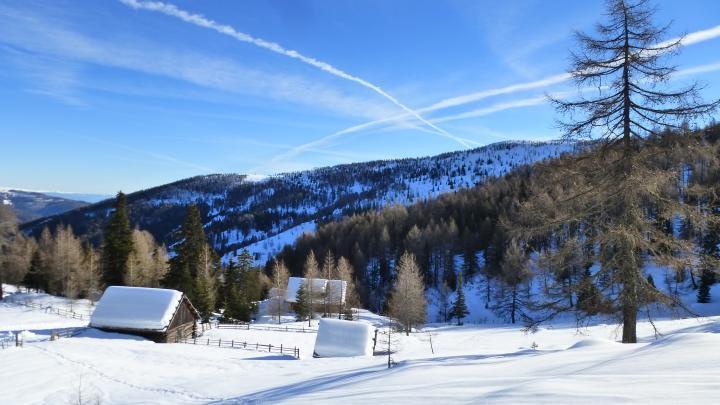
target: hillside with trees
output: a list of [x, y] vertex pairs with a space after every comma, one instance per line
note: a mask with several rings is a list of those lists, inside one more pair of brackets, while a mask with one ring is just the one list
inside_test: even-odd
[[[211, 246], [227, 264], [230, 258], [237, 259], [244, 249], [250, 251], [259, 263], [263, 263], [304, 232], [312, 232], [318, 224], [361, 212], [380, 209], [388, 204], [409, 204], [473, 186], [488, 179], [503, 175], [518, 167], [573, 151], [575, 145], [552, 142], [544, 143], [517, 142], [495, 144], [472, 150], [449, 153], [425, 158], [378, 161], [337, 166], [274, 176], [261, 180], [250, 180], [246, 176], [233, 174], [199, 176], [127, 195], [127, 209], [130, 225], [151, 233], [156, 240], [172, 249], [181, 238], [180, 228], [189, 205], [197, 205], [202, 225]], [[38, 237], [44, 227], [54, 228], [60, 225], [71, 225], [76, 233], [97, 246], [102, 243], [102, 235], [114, 209], [114, 201], [109, 200], [66, 213], [25, 223], [21, 227], [25, 232]]]

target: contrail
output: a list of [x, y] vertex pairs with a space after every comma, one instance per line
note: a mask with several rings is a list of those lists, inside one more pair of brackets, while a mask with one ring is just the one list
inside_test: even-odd
[[[417, 113], [422, 114], [459, 106], [475, 102], [491, 97], [547, 87], [553, 85], [562, 83], [572, 78], [571, 73], [561, 73], [533, 81], [515, 84], [497, 88], [489, 89], [445, 99], [423, 108], [416, 110]], [[311, 148], [320, 146], [343, 135], [376, 127], [385, 123], [400, 121], [411, 117], [405, 113], [385, 118], [371, 121], [344, 129], [307, 143], [299, 145], [296, 148], [276, 156], [271, 160], [274, 162], [294, 156]], [[681, 45], [687, 46], [703, 42], [720, 37], [720, 25], [711, 28], [690, 33], [684, 36], [681, 41]], [[677, 76], [714, 71], [717, 65], [704, 65], [699, 67], [682, 70], [677, 72]], [[677, 41], [679, 37], [661, 43], [660, 46]], [[461, 117], [450, 117], [458, 119]]]
[[155, 1], [118, 0], [122, 3], [132, 8], [159, 12], [198, 26], [210, 29], [222, 34], [227, 35], [239, 41], [245, 42], [300, 61], [338, 77], [355, 82], [379, 94], [406, 112], [409, 116], [413, 117], [436, 131], [440, 135], [453, 140], [467, 148], [469, 144], [462, 139], [453, 135], [422, 117], [418, 112], [414, 111], [378, 86], [363, 79], [352, 75], [337, 68], [328, 63], [304, 55], [294, 50], [287, 49], [276, 43], [257, 38], [239, 31], [228, 25], [218, 23], [199, 14], [194, 14], [183, 10], [171, 4]]

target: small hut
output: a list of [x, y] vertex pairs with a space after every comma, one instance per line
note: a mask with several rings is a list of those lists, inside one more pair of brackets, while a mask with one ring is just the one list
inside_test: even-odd
[[137, 335], [159, 343], [174, 342], [183, 338], [195, 337], [197, 332], [196, 325], [200, 317], [197, 311], [189, 300], [182, 292], [168, 289], [112, 286], [107, 288], [98, 302], [90, 320], [90, 326], [107, 331]]

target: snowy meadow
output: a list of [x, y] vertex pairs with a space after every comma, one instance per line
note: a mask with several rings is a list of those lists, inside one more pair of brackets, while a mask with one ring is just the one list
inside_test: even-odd
[[[261, 317], [257, 329], [210, 329], [202, 339], [220, 339], [300, 347], [300, 359], [257, 351], [178, 343], [158, 344], [134, 336], [103, 332], [86, 326], [87, 322], [28, 307], [12, 302], [20, 297], [53, 308], [71, 307], [69, 301], [43, 294], [10, 294], [0, 306], [0, 337], [14, 339], [14, 332], [22, 332], [24, 346], [1, 349], [0, 389], [3, 403], [24, 404], [101, 403], [106, 404], [299, 403], [414, 403], [418, 401], [433, 403], [673, 403], [712, 402], [720, 388], [720, 352], [714, 349], [720, 345], [720, 306], [714, 304], [695, 305], [707, 316], [681, 319], [661, 318], [654, 321], [660, 336], [648, 321], [639, 323], [640, 344], [620, 345], [618, 324], [595, 322], [579, 329], [573, 321], [559, 321], [527, 334], [521, 326], [504, 324], [430, 325], [409, 335], [394, 334], [393, 368], [387, 369], [387, 356], [340, 358], [312, 358], [316, 333], [293, 331], [308, 325], [287, 320], [280, 327]], [[359, 321], [381, 326], [385, 319], [363, 311]], [[52, 331], [72, 330], [74, 336], [51, 340]], [[73, 309], [92, 311], [88, 303], [76, 302]]]

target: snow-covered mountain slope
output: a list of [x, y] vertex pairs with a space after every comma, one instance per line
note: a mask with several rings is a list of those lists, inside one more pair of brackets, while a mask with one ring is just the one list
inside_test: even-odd
[[88, 205], [87, 203], [58, 196], [54, 196], [43, 193], [30, 191], [0, 188], [0, 204], [10, 205], [21, 223], [39, 218], [63, 213], [70, 210]]
[[[491, 177], [500, 176], [517, 167], [575, 150], [575, 145], [556, 142], [540, 143], [514, 142], [494, 144], [471, 150], [448, 153], [430, 157], [357, 163], [277, 175], [262, 179], [251, 179], [244, 175], [228, 174], [200, 176], [130, 194], [128, 200], [131, 221], [169, 245], [176, 241], [175, 232], [181, 223], [188, 205], [197, 203], [204, 217], [206, 231], [215, 249], [227, 260], [248, 247], [260, 263], [305, 232], [314, 230], [315, 224], [370, 209], [377, 209], [389, 204], [409, 204], [463, 188], [471, 187]], [[98, 239], [103, 225], [112, 208], [112, 201], [104, 201], [72, 212], [27, 223], [22, 229], [37, 235], [44, 225], [71, 224], [76, 232]]]

